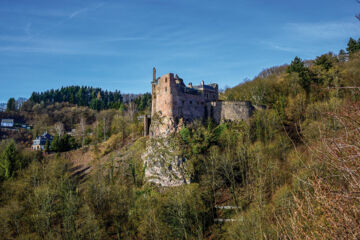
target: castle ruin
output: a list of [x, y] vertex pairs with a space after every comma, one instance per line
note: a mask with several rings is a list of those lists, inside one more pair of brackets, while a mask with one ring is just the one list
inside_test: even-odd
[[144, 121], [145, 127], [145, 135], [156, 136], [166, 135], [175, 132], [180, 129], [184, 123], [189, 123], [195, 120], [203, 120], [211, 117], [217, 123], [228, 120], [231, 121], [246, 120], [253, 114], [254, 108], [250, 101], [223, 101], [219, 100], [218, 88], [218, 84], [215, 83], [207, 85], [202, 80], [200, 85], [193, 85], [190, 83], [186, 86], [183, 80], [176, 74], [168, 73], [156, 79], [156, 69], [153, 67], [152, 96], [152, 102], [151, 121], [148, 116]]

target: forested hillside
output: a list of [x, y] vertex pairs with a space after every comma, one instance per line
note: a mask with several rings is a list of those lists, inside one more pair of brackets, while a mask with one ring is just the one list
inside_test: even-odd
[[[87, 87], [81, 86], [70, 86], [68, 87], [63, 87], [60, 89], [52, 89], [41, 93], [33, 92], [29, 100], [33, 103], [42, 103], [46, 105], [57, 103], [67, 102], [71, 104], [75, 104], [79, 106], [87, 106], [95, 110], [114, 109], [118, 109], [122, 107], [123, 101], [123, 95], [118, 91], [113, 92], [109, 91], [105, 91], [100, 88]], [[139, 106], [140, 110], [144, 110], [148, 106], [151, 99], [151, 94], [142, 94], [135, 96], [132, 98], [128, 96], [130, 94], [126, 94], [127, 102], [131, 101], [135, 101]]]
[[[166, 188], [148, 182], [145, 176], [146, 166], [142, 158], [150, 139], [143, 136], [142, 123], [138, 121], [137, 116], [148, 111], [150, 104], [141, 111], [135, 109], [140, 103], [127, 104], [124, 108], [98, 111], [65, 103], [55, 103], [44, 99], [28, 108], [34, 118], [41, 117], [45, 125], [57, 134], [54, 120], [62, 116], [66, 126], [77, 129], [78, 135], [74, 136], [80, 149], [59, 153], [32, 153], [11, 141], [0, 144], [0, 235], [7, 239], [235, 239], [360, 239], [360, 187], [359, 158], [360, 80], [360, 41], [350, 40], [346, 52], [324, 54], [313, 60], [303, 60], [297, 57], [289, 64], [265, 70], [252, 80], [225, 91], [221, 97], [228, 100], [247, 100], [267, 107], [262, 110], [257, 110], [249, 121], [215, 123], [210, 120], [186, 125], [179, 132], [168, 137], [167, 142], [171, 143], [175, 153], [187, 160], [179, 163], [190, 177], [192, 183]], [[165, 158], [161, 167], [169, 168]]]

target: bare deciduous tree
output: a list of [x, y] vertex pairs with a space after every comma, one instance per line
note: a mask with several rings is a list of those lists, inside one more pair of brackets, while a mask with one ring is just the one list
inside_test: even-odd
[[108, 137], [108, 134], [110, 134], [111, 126], [112, 121], [115, 114], [115, 111], [113, 110], [104, 110], [106, 111], [102, 111], [98, 116], [98, 122], [101, 121], [102, 121], [103, 124], [102, 128], [102, 132], [104, 140], [105, 142]]
[[55, 130], [57, 133], [60, 138], [64, 133], [64, 124], [61, 122], [57, 122], [54, 126]]
[[86, 121], [84, 117], [81, 117], [80, 122], [80, 128], [82, 139], [82, 145], [83, 147], [85, 142], [86, 128]]
[[134, 101], [132, 101], [129, 103], [128, 112], [129, 116], [131, 121], [133, 121], [135, 116], [136, 110], [136, 105]]

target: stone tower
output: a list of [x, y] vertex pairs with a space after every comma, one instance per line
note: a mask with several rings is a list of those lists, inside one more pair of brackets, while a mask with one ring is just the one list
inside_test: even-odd
[[153, 73], [152, 90], [152, 106], [151, 117], [155, 114], [156, 110], [156, 87], [157, 83], [156, 76], [156, 69], [157, 68], [153, 67]]
[[173, 94], [175, 94], [175, 83], [174, 78], [172, 73], [171, 73], [163, 75], [159, 78], [156, 79], [152, 84], [152, 116], [156, 113], [157, 113], [162, 116], [171, 117], [172, 117], [173, 98]]
[[153, 67], [153, 82], [157, 81], [156, 80], [156, 69], [157, 68]]

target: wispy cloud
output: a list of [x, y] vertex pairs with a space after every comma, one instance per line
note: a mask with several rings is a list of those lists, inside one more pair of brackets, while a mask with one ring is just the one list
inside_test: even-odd
[[306, 38], [315, 39], [330, 39], [328, 40], [339, 38], [348, 37], [352, 35], [359, 35], [360, 25], [358, 21], [352, 20], [348, 21], [331, 22], [309, 23], [289, 23], [284, 26], [284, 30], [289, 33], [294, 35], [294, 37]]
[[270, 41], [261, 41], [260, 44], [265, 46], [266, 47], [271, 49], [280, 51], [293, 53], [301, 51], [304, 51], [304, 49], [300, 49], [292, 47], [282, 45], [281, 43], [277, 43]]
[[70, 19], [77, 17], [77, 16], [90, 10], [95, 10], [100, 8], [104, 6], [105, 4], [106, 3], [103, 2], [99, 3], [95, 5], [83, 8], [75, 11], [71, 13], [68, 17]]
[[119, 37], [115, 37], [105, 38], [107, 37], [99, 39], [95, 42], [105, 42], [103, 43], [109, 42], [107, 43], [113, 42], [130, 41], [140, 41], [149, 39], [149, 37], [145, 36], [134, 37], [128, 36], [130, 37], [124, 37], [126, 36], [122, 37], [121, 36]]
[[266, 40], [259, 41], [259, 44], [265, 47], [265, 48], [288, 53], [300, 54], [311, 57], [317, 54], [325, 42], [330, 42], [338, 40], [346, 39], [351, 36], [356, 37], [360, 35], [360, 23], [353, 19], [325, 22], [309, 22], [287, 23], [282, 26], [275, 35]]
[[30, 31], [32, 24], [30, 23], [27, 24], [25, 28], [25, 33], [27, 34], [28, 38], [26, 38], [26, 40], [30, 40], [35, 37], [37, 37], [47, 32], [55, 29], [69, 21], [84, 13], [89, 11], [98, 9], [104, 6], [105, 4], [106, 3], [102, 2], [101, 3], [80, 9], [77, 10], [72, 12], [68, 15], [67, 15], [61, 20], [55, 23], [49, 27], [45, 29], [32, 33]]
[[88, 8], [82, 8], [84, 9], [80, 9], [75, 11], [70, 14], [68, 18], [71, 19], [75, 17], [84, 12], [86, 12], [90, 9]]
[[0, 52], [7, 53], [29, 53], [46, 54], [69, 55], [94, 55], [113, 56], [126, 55], [131, 50], [129, 49], [124, 52], [114, 51], [112, 45], [102, 43], [106, 43], [124, 41], [138, 41], [145, 40], [147, 37], [119, 37], [101, 37], [93, 39], [88, 38], [84, 39], [48, 38], [34, 36], [30, 38], [26, 36], [4, 36], [0, 36]]
[[50, 17], [54, 18], [59, 17], [66, 17], [69, 15], [68, 12], [63, 9], [47, 8], [46, 9], [42, 8], [27, 8], [25, 13], [24, 9], [18, 8], [6, 8], [6, 6], [2, 6], [2, 8], [0, 8], [0, 13], [7, 13], [24, 15], [25, 14], [29, 16], [44, 17]]
[[60, 47], [54, 46], [10, 46], [0, 47], [0, 52], [15, 53], [27, 53], [46, 54], [69, 55], [88, 55], [109, 56], [113, 56], [120, 55], [120, 53], [104, 49], [95, 49], [81, 48], [78, 46], [70, 46], [69, 45]]

